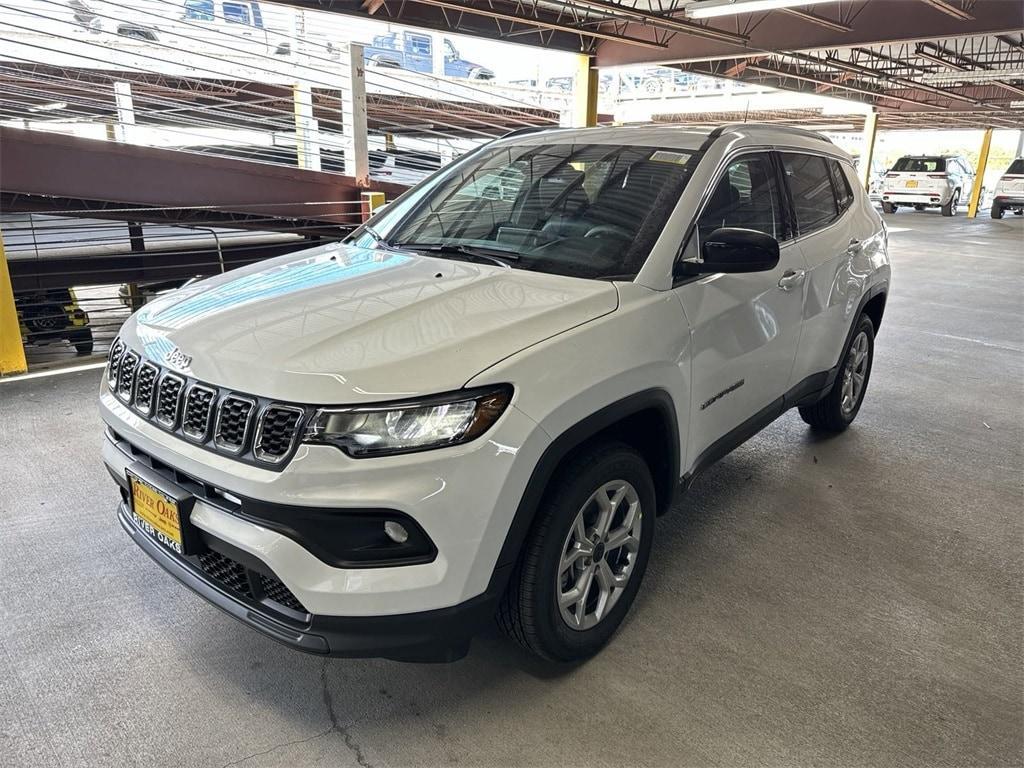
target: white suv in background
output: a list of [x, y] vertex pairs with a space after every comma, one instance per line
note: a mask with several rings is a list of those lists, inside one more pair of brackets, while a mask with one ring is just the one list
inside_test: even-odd
[[885, 175], [882, 194], [882, 206], [885, 213], [895, 213], [900, 206], [912, 206], [919, 211], [929, 207], [939, 207], [943, 216], [952, 216], [956, 214], [960, 203], [969, 200], [974, 181], [974, 171], [966, 159], [958, 156], [923, 156], [906, 156], [899, 159]]
[[996, 187], [991, 208], [991, 217], [995, 219], [1001, 219], [1005, 211], [1011, 210], [1017, 215], [1024, 215], [1024, 158], [1017, 158], [1011, 164], [1004, 174], [999, 180]]
[[459, 658], [483, 623], [495, 615], [510, 635], [543, 658], [570, 662], [596, 653], [619, 626], [639, 589], [655, 536], [655, 517], [668, 511], [701, 471], [794, 406], [814, 429], [840, 432], [855, 419], [866, 391], [890, 278], [885, 228], [863, 192], [847, 155], [817, 134], [771, 126], [739, 125], [704, 131], [645, 126], [517, 133], [483, 146], [408, 192], [348, 238], [198, 282], [148, 304], [127, 322], [112, 349], [99, 400], [107, 428], [103, 459], [121, 490], [120, 523], [142, 550], [193, 590], [251, 627], [297, 649], [323, 654], [419, 660]]

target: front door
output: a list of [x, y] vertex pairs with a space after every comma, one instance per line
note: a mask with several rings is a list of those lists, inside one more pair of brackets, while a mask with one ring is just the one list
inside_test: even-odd
[[767, 152], [740, 155], [729, 163], [702, 212], [685, 256], [697, 256], [700, 242], [719, 227], [741, 227], [764, 232], [780, 240], [780, 262], [774, 270], [758, 273], [709, 275], [680, 285], [675, 289], [691, 327], [691, 417], [686, 466], [692, 466], [711, 445], [767, 408], [774, 407], [789, 387], [800, 335], [806, 263], [799, 248], [791, 242], [782, 216], [781, 193], [773, 160]]

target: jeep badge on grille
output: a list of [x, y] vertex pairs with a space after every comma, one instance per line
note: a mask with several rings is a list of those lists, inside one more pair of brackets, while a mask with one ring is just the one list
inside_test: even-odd
[[174, 347], [171, 351], [166, 354], [164, 360], [167, 365], [178, 370], [183, 371], [187, 370], [191, 364], [192, 360], [192, 356], [183, 353], [178, 347]]

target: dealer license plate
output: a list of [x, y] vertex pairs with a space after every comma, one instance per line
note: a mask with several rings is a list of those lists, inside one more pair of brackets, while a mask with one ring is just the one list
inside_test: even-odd
[[177, 501], [129, 471], [127, 475], [131, 489], [131, 511], [135, 522], [141, 529], [178, 554], [184, 554], [184, 540]]

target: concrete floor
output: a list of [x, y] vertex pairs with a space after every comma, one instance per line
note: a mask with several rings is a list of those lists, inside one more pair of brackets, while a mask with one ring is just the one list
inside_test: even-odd
[[880, 338], [868, 399], [854, 428], [836, 439], [815, 440], [793, 412], [705, 474], [675, 514], [659, 520], [654, 556], [637, 606], [609, 649], [582, 667], [558, 672], [535, 663], [492, 631], [478, 640], [467, 660], [445, 666], [320, 659], [286, 650], [235, 622], [176, 583], [130, 543], [114, 521], [115, 490], [99, 460], [100, 426], [93, 403], [100, 371], [0, 384], [0, 759], [5, 766], [414, 766], [853, 765], [1004, 766], [1024, 764], [1024, 647], [1022, 476], [1024, 348], [1024, 220], [948, 220], [925, 212], [889, 216], [896, 286]]

